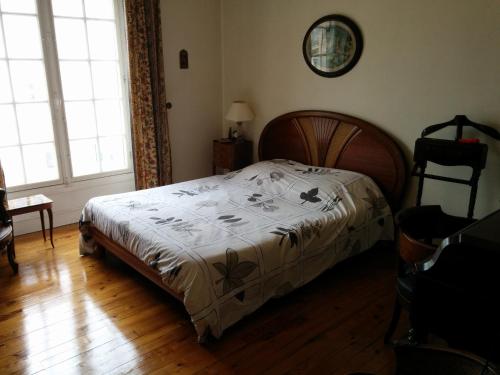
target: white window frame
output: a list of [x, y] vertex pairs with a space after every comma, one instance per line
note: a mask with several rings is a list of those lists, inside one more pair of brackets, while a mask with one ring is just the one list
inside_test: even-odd
[[[130, 125], [128, 60], [126, 38], [124, 0], [114, 0], [115, 23], [117, 30], [117, 37], [119, 60], [119, 65], [122, 83], [122, 105], [125, 130], [126, 153], [128, 168], [124, 169], [98, 173], [75, 177], [73, 175], [69, 142], [64, 106], [64, 102], [58, 56], [51, 0], [36, 0], [37, 10], [36, 15], [40, 30], [44, 66], [46, 74], [48, 97], [52, 117], [54, 140], [59, 171], [59, 179], [9, 187], [9, 192], [16, 192], [52, 186], [67, 185], [75, 182], [98, 179], [113, 176], [133, 173], [132, 147]], [[11, 12], [2, 12], [6, 14], [22, 14]]]
[[[55, 146], [58, 166], [59, 178], [54, 180], [50, 180], [42, 182], [19, 185], [13, 187], [9, 187], [9, 191], [15, 192], [44, 186], [58, 185], [63, 183], [63, 176], [61, 168], [61, 162], [58, 150], [58, 147], [60, 143], [57, 138], [54, 120], [51, 92], [49, 86], [49, 78], [46, 72], [47, 92], [49, 106], [51, 111], [54, 137], [53, 142]], [[40, 30], [41, 38], [42, 57], [41, 58], [45, 71], [47, 70], [47, 64], [41, 25], [39, 13], [32, 15], [36, 18], [38, 26]], [[9, 84], [12, 95], [12, 104], [22, 104], [25, 102], [17, 102], [13, 94], [13, 87], [12, 76], [10, 70], [10, 64], [7, 64], [7, 66], [9, 77]], [[7, 44], [3, 18], [0, 26], [2, 29], [3, 43], [7, 52]], [[14, 110], [14, 115], [16, 119], [16, 123], [19, 143], [19, 147], [22, 147], [21, 138], [19, 132], [19, 125], [17, 121], [17, 112]], [[2, 14], [7, 15], [26, 16], [26, 13], [8, 12], [2, 11]], [[19, 60], [16, 58], [10, 58], [7, 53], [5, 58], [6, 62], [13, 60]], [[24, 160], [24, 156], [21, 150], [22, 161]], [[24, 166], [23, 166], [23, 172], [25, 175]], [[31, 60], [29, 59], [19, 59], [22, 60]]]

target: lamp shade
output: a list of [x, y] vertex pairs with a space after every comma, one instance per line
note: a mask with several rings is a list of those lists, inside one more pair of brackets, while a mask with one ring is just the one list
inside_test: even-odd
[[231, 121], [239, 123], [241, 122], [250, 121], [254, 118], [254, 114], [249, 106], [247, 102], [241, 101], [234, 101], [231, 106], [224, 119]]

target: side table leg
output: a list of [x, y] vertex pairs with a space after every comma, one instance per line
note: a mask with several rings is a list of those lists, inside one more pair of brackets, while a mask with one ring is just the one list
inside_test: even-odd
[[41, 210], [39, 211], [40, 217], [42, 230], [44, 241], [45, 243], [46, 239], [45, 224], [44, 218], [44, 214], [43, 210]]
[[53, 218], [52, 209], [50, 208], [48, 208], [47, 211], [49, 219], [49, 228], [50, 238], [51, 244], [53, 248], [55, 247], [53, 241]]

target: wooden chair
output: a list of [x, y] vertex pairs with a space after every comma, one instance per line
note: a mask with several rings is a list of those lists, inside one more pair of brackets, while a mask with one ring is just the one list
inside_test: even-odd
[[[8, 257], [9, 264], [10, 264], [15, 274], [18, 272], [18, 265], [15, 261], [15, 255], [14, 242], [12, 222], [8, 216], [5, 207], [2, 203], [0, 206], [0, 252], [6, 249]], [[5, 189], [0, 189], [0, 203], [3, 202], [6, 194]]]
[[[478, 139], [463, 139], [463, 132], [464, 128], [471, 128], [477, 133], [481, 133], [500, 141], [500, 132], [494, 128], [489, 126], [476, 123], [470, 120], [464, 115], [456, 115], [452, 120], [442, 123], [429, 126], [424, 129], [421, 134], [421, 138], [416, 140], [414, 151], [414, 166], [411, 175], [419, 177], [416, 206], [420, 206], [422, 196], [424, 180], [426, 178], [454, 183], [469, 185], [471, 188], [467, 217], [471, 219], [473, 215], [477, 192], [479, 179], [481, 172], [485, 167], [486, 163], [488, 148], [487, 144], [481, 144]], [[444, 166], [467, 166], [472, 168], [472, 176], [468, 179], [461, 179], [425, 173], [428, 162], [435, 163]], [[455, 140], [450, 140], [431, 138], [425, 137], [447, 127], [456, 127], [456, 133]]]
[[2, 166], [0, 161], [0, 252], [3, 252], [6, 248], [9, 262], [15, 274], [18, 272], [18, 266], [14, 259], [15, 257], [14, 239], [12, 221], [7, 213], [8, 203], [7, 203], [5, 178]]
[[398, 246], [399, 250], [398, 271], [396, 286], [397, 295], [395, 300], [393, 314], [384, 341], [388, 344], [397, 327], [402, 308], [408, 309], [410, 313], [410, 322], [411, 326], [408, 338], [410, 342], [415, 342], [415, 334], [412, 322], [415, 294], [415, 264], [429, 258], [433, 254], [441, 240], [472, 223], [473, 219], [452, 216], [444, 213], [439, 205], [429, 206], [412, 207], [401, 211], [396, 217], [396, 222], [398, 229]]
[[[480, 175], [486, 164], [488, 148], [487, 144], [477, 143], [465, 144], [450, 140], [437, 139], [431, 138], [418, 138], [415, 144], [414, 153], [415, 164], [411, 174], [418, 177], [417, 206], [421, 206], [421, 200], [423, 192], [424, 179], [431, 179], [467, 185], [471, 187], [467, 216], [472, 219], [474, 210]], [[444, 166], [467, 166], [473, 169], [470, 179], [455, 178], [426, 173], [426, 168], [429, 162]]]

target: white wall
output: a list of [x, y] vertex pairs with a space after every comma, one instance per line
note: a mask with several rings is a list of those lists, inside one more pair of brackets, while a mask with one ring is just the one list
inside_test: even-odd
[[[472, 120], [500, 128], [500, 2], [496, 0], [425, 0], [417, 1], [383, 0], [374, 1], [366, 0], [223, 0], [222, 11], [223, 61], [223, 112], [234, 99], [247, 99], [255, 111], [256, 119], [247, 127], [256, 145], [260, 132], [265, 124], [276, 116], [289, 111], [304, 109], [320, 109], [346, 113], [369, 121], [379, 126], [398, 139], [410, 160], [414, 142], [424, 127], [451, 119], [456, 114], [465, 114]], [[315, 74], [306, 66], [302, 54], [302, 43], [305, 32], [314, 21], [326, 14], [343, 14], [354, 19], [362, 30], [365, 46], [360, 60], [356, 67], [345, 75], [337, 78], [323, 78]], [[480, 180], [476, 217], [500, 207], [500, 142], [490, 142], [489, 162]], [[426, 182], [424, 202], [441, 203], [448, 212], [465, 215], [468, 196], [468, 188], [439, 182]], [[413, 202], [415, 196], [411, 193], [407, 200]]]
[[[83, 207], [88, 200], [93, 197], [130, 191], [135, 189], [133, 172], [124, 174], [84, 181], [77, 182], [65, 185], [52, 186], [36, 189], [8, 193], [8, 198], [11, 199], [37, 194], [44, 194], [54, 201], [53, 207], [54, 227], [78, 222]], [[41, 230], [40, 218], [38, 213], [31, 213], [14, 217], [15, 234], [22, 234]], [[45, 223], [47, 230], [49, 226], [47, 214], [45, 213]]]
[[[177, 182], [211, 175], [212, 155], [212, 140], [219, 137], [221, 125], [221, 63], [220, 0], [161, 0], [162, 28], [164, 49], [167, 98], [174, 106], [168, 112], [172, 153], [173, 181]], [[187, 49], [189, 56], [189, 70], [179, 70], [179, 53], [180, 49]]]

